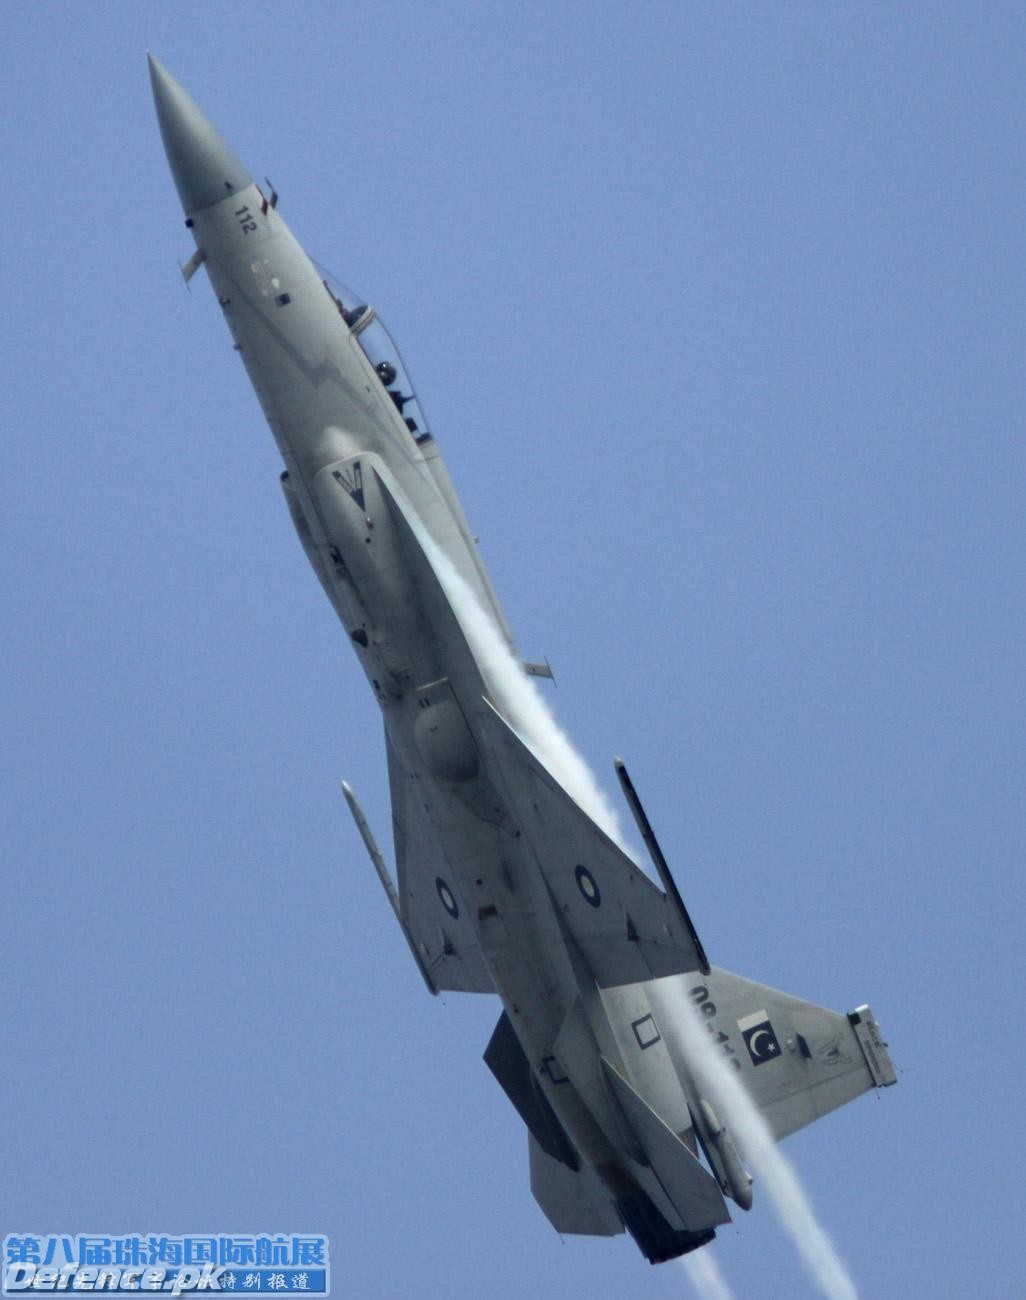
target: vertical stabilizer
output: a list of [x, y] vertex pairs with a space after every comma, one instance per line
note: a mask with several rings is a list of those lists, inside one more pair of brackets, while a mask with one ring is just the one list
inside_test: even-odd
[[705, 976], [688, 977], [680, 983], [682, 998], [697, 1006], [778, 1140], [809, 1124], [873, 1088], [896, 1083], [895, 1072], [875, 1018], [865, 1005], [846, 1016], [715, 967]]

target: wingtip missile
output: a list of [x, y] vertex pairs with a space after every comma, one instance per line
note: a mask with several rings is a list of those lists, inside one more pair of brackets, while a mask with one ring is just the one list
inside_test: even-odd
[[666, 894], [675, 907], [690, 934], [700, 961], [699, 968], [703, 974], [708, 975], [711, 967], [695, 928], [674, 880], [667, 861], [662, 851], [622, 758], [617, 757], [614, 762], [616, 773], [626, 800], [654, 864]]
[[414, 959], [426, 986], [433, 996], [439, 991], [429, 973], [403, 916], [396, 888], [362, 809], [351, 786], [342, 779], [341, 788], [360, 835]]

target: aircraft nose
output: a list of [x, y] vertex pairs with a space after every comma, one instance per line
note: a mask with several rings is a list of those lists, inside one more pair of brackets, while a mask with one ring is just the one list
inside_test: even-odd
[[251, 176], [232, 150], [183, 88], [153, 56], [148, 55], [149, 68], [156, 109], [165, 150], [183, 207], [187, 215], [212, 205], [252, 183]]

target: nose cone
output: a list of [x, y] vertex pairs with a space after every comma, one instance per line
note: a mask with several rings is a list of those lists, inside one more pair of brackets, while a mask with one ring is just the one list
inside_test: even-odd
[[151, 81], [162, 138], [175, 183], [186, 215], [208, 207], [252, 183], [252, 178], [235, 154], [182, 87], [153, 56], [148, 56]]

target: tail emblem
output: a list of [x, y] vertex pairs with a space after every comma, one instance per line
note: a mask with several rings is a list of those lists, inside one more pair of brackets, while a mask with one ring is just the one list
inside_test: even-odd
[[757, 1066], [774, 1059], [783, 1053], [772, 1025], [765, 1010], [761, 1010], [739, 1019], [737, 1023], [748, 1051], [752, 1063]]

